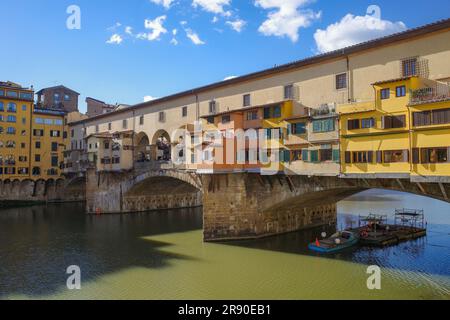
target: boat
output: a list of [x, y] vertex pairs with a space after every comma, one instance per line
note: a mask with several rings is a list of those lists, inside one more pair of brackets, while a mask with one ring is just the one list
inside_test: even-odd
[[308, 248], [311, 250], [320, 253], [333, 253], [338, 252], [358, 244], [359, 238], [355, 233], [348, 231], [343, 231], [337, 233], [330, 237], [326, 239], [320, 240], [316, 240], [316, 242], [308, 244]]

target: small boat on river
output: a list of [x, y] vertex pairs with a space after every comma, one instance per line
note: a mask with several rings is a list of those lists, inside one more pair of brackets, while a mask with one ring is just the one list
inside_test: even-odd
[[316, 240], [316, 242], [309, 244], [308, 248], [313, 251], [321, 253], [335, 253], [356, 245], [359, 241], [359, 237], [355, 233], [348, 231], [343, 231], [335, 234], [329, 238], [321, 240]]

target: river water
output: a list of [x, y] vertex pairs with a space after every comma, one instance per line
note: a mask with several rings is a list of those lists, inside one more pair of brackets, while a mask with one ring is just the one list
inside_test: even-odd
[[[450, 299], [450, 204], [402, 193], [373, 190], [350, 197], [338, 204], [338, 227], [343, 228], [357, 221], [358, 214], [382, 213], [391, 215], [395, 208], [410, 208], [425, 209], [429, 231], [426, 238], [383, 249], [353, 248], [343, 253], [327, 256], [319, 256], [306, 251], [307, 244], [323, 232], [334, 232], [328, 228], [303, 231], [255, 241], [235, 242], [223, 244], [202, 243], [202, 208], [122, 215], [86, 216], [82, 204], [62, 204], [0, 210], [0, 299]], [[382, 289], [373, 291], [367, 289], [367, 268], [371, 265], [379, 265], [382, 271]], [[81, 290], [68, 291], [66, 268], [74, 264], [81, 268]]]

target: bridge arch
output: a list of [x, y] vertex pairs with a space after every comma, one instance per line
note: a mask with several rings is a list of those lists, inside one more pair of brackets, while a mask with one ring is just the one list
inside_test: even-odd
[[149, 139], [148, 135], [144, 132], [140, 132], [140, 133], [136, 135], [134, 140], [135, 150], [134, 155], [135, 161], [139, 162], [143, 162], [151, 160], [150, 140]]

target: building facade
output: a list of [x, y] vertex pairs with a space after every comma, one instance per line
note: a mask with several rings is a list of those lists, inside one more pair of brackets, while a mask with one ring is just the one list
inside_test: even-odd
[[0, 82], [0, 180], [44, 180], [60, 178], [62, 173], [61, 168], [63, 161], [63, 154], [68, 140], [66, 118], [65, 112], [35, 107], [34, 102], [34, 93], [32, 89], [24, 88], [20, 85], [9, 82]]
[[[429, 25], [325, 54], [225, 81], [190, 90], [71, 124], [73, 133], [71, 146], [78, 146], [86, 137], [99, 132], [113, 133], [130, 130], [149, 145], [140, 145], [140, 149], [147, 150], [150, 160], [168, 160], [163, 145], [170, 146], [170, 158], [174, 161], [182, 155], [190, 169], [199, 168], [202, 172], [245, 171], [265, 170], [264, 160], [264, 152], [257, 152], [257, 161], [249, 166], [250, 155], [247, 146], [243, 149], [235, 149], [236, 164], [200, 163], [200, 167], [191, 165], [215, 157], [223, 163], [225, 151], [218, 149], [214, 155], [210, 154], [210, 141], [203, 136], [208, 131], [222, 131], [222, 142], [232, 140], [228, 131], [242, 128], [262, 131], [271, 147], [262, 145], [261, 149], [271, 149], [267, 155], [272, 159], [279, 159], [279, 164], [275, 171], [308, 176], [320, 175], [333, 176], [359, 174], [370, 176], [387, 174], [410, 175], [413, 169], [420, 173], [432, 173], [434, 165], [424, 163], [410, 164], [414, 149], [419, 149], [420, 162], [430, 142], [431, 154], [442, 153], [443, 146], [437, 145], [445, 131], [446, 124], [434, 123], [417, 128], [411, 127], [412, 110], [433, 114], [433, 109], [447, 109], [445, 99], [423, 103], [410, 103], [413, 93], [420, 97], [420, 90], [428, 93], [426, 83], [434, 83], [443, 89], [450, 80], [450, 20], [444, 20]], [[195, 151], [189, 156], [179, 150], [181, 130], [199, 122], [204, 126], [199, 133], [193, 131], [189, 151], [200, 144], [200, 157]], [[418, 131], [430, 130], [439, 138], [431, 144], [430, 136]], [[445, 174], [445, 169], [440, 170], [434, 175]], [[133, 140], [133, 148], [141, 143]], [[369, 156], [373, 163], [367, 164]], [[262, 143], [258, 134], [258, 145]], [[161, 144], [161, 138], [165, 139], [165, 144]], [[381, 163], [376, 161], [381, 155]]]
[[37, 98], [37, 107], [45, 109], [53, 109], [66, 112], [67, 113], [74, 112], [78, 111], [78, 99], [80, 94], [73, 90], [62, 85], [51, 87], [42, 89], [36, 92]]

